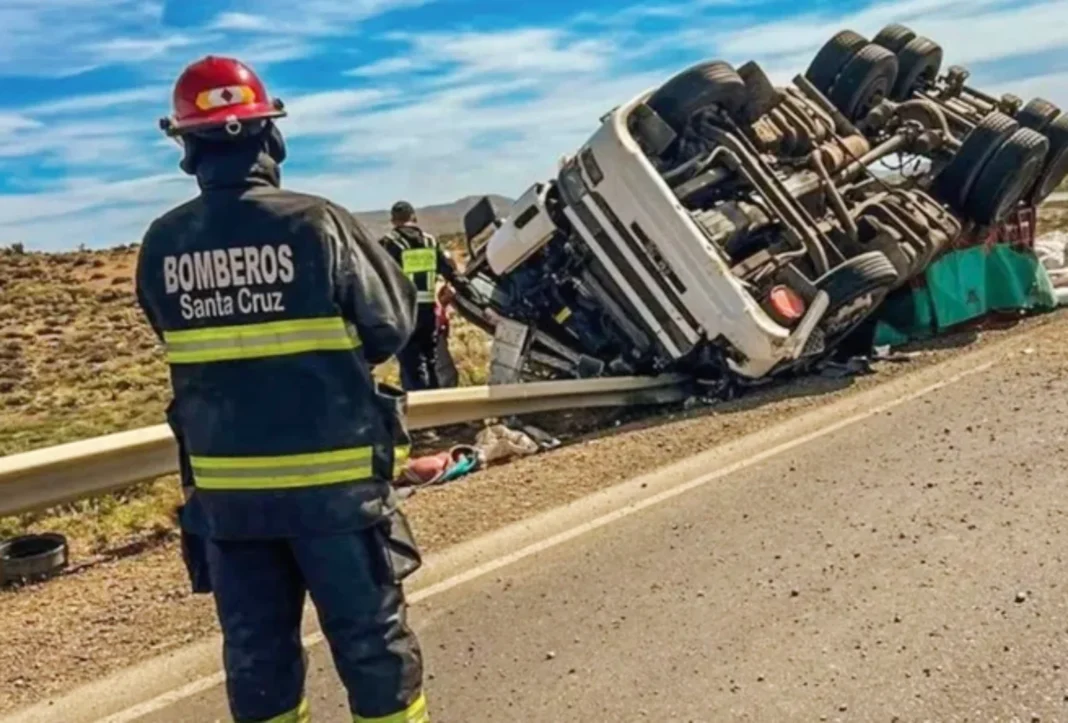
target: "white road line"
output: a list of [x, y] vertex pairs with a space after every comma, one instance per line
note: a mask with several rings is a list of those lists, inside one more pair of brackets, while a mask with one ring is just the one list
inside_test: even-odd
[[[988, 370], [998, 362], [990, 361], [956, 374], [948, 378], [795, 438], [728, 466], [698, 477], [525, 547], [513, 553], [504, 555], [417, 591], [409, 596], [410, 603], [415, 604], [571, 540], [690, 491], [763, 462], [823, 437]], [[217, 672], [103, 719], [99, 719], [96, 723], [130, 723], [146, 715], [163, 710], [181, 701], [224, 683], [224, 672]], [[322, 632], [316, 632], [303, 637], [304, 646], [310, 647], [324, 641]]]

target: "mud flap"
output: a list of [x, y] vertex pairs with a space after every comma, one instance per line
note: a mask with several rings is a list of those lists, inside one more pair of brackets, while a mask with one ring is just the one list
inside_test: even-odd
[[491, 351], [491, 359], [489, 385], [517, 383], [521, 380], [529, 349], [529, 341], [531, 334], [531, 328], [525, 324], [504, 318], [497, 320]]

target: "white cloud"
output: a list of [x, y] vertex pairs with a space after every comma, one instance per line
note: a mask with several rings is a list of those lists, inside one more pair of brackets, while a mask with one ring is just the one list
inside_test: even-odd
[[[397, 46], [397, 53], [354, 68], [331, 89], [308, 93], [283, 93], [290, 116], [279, 124], [290, 143], [291, 156], [305, 167], [316, 148], [328, 154], [320, 172], [284, 173], [286, 187], [323, 194], [355, 209], [383, 208], [400, 196], [422, 205], [487, 191], [516, 195], [532, 182], [553, 175], [558, 155], [572, 150], [594, 130], [601, 115], [627, 98], [659, 83], [684, 64], [715, 55], [738, 64], [756, 58], [779, 83], [804, 70], [816, 49], [843, 26], [872, 35], [884, 24], [901, 20], [944, 45], [947, 63], [984, 63], [1068, 45], [1068, 26], [1054, 19], [1068, 16], [1068, 0], [1009, 5], [1003, 0], [908, 0], [878, 3], [848, 14], [830, 10], [756, 24], [750, 11], [760, 3], [737, 0], [664, 0], [656, 4], [617, 8], [610, 17], [578, 16], [558, 26], [387, 35]], [[155, 133], [154, 118], [166, 112], [170, 92], [161, 84], [11, 109], [0, 115], [0, 159], [30, 156], [52, 158], [79, 176], [73, 183], [43, 193], [0, 196], [0, 241], [98, 245], [136, 240], [150, 220], [193, 192], [191, 180], [172, 170], [175, 148]], [[168, 34], [150, 8], [141, 8], [147, 33], [92, 37], [94, 51], [85, 58], [100, 63], [103, 43], [120, 38], [144, 39], [137, 52], [162, 54], [149, 65], [171, 82], [179, 59], [174, 51], [231, 52], [257, 66], [314, 53], [324, 37], [351, 30], [362, 18], [424, 0], [332, 1], [230, 0], [193, 47], [160, 47], [185, 36]], [[1046, 96], [1068, 108], [1068, 72], [1036, 70], [1019, 82], [993, 83], [979, 71], [975, 85], [996, 92]], [[126, 185], [108, 180], [120, 166], [140, 177]], [[741, 12], [711, 17], [700, 8], [733, 6]], [[99, 113], [119, 106], [122, 122], [103, 121]], [[676, 29], [650, 36], [646, 21]], [[132, 2], [98, 0], [131, 12]], [[88, 8], [91, 0], [56, 0]], [[64, 117], [83, 112], [97, 113], [88, 119]], [[329, 87], [329, 79], [316, 78], [315, 88]], [[74, 241], [89, 228], [96, 237]]]
[[707, 26], [694, 27], [685, 38], [692, 45], [713, 43], [716, 51], [730, 61], [740, 64], [753, 57], [761, 59], [804, 54], [809, 56], [840, 29], [849, 28], [871, 37], [884, 25], [895, 22], [905, 24], [940, 43], [954, 63], [970, 63], [1024, 54], [1068, 44], [1068, 26], [1062, 20], [1068, 16], [1068, 1], [1056, 0], [1025, 5], [1021, 3], [1006, 8], [1003, 0], [903, 0], [899, 2], [881, 2], [847, 15], [828, 12], [795, 16], [783, 20], [754, 25], [744, 29], [729, 28], [709, 35]]
[[352, 114], [365, 110], [389, 98], [389, 94], [382, 90], [372, 89], [350, 90], [329, 91], [301, 96], [286, 104], [286, 109], [290, 117], [284, 121], [286, 138], [297, 138], [303, 136], [328, 135], [336, 135], [340, 128], [344, 128]]
[[[10, 194], [0, 196], [0, 236], [9, 237], [12, 241], [19, 240], [23, 232], [37, 228], [43, 228], [52, 223], [61, 223], [68, 218], [85, 224], [81, 212], [102, 212], [115, 205], [124, 205], [135, 202], [144, 206], [132, 215], [134, 224], [152, 219], [151, 207], [155, 206], [157, 215], [168, 204], [190, 196], [194, 191], [188, 178], [170, 174], [161, 174], [108, 183], [95, 181], [63, 187], [53, 191], [31, 194]], [[84, 236], [86, 232], [95, 230], [95, 226], [83, 225], [80, 233]], [[56, 241], [63, 243], [62, 235], [55, 234]], [[84, 242], [91, 245], [92, 239], [85, 238]]]
[[937, 40], [944, 47], [954, 63], [968, 64], [997, 59], [1004, 59], [1062, 47], [1068, 44], [1068, 1], [1054, 0], [1034, 5], [1007, 7], [982, 12], [983, 3], [961, 4], [956, 14], [934, 13], [927, 17], [917, 17], [913, 23], [916, 31]]
[[606, 67], [612, 51], [608, 42], [602, 38], [585, 39], [576, 37], [559, 28], [523, 28], [496, 32], [441, 33], [414, 35], [396, 33], [391, 37], [409, 42], [411, 46], [409, 54], [379, 62], [391, 62], [399, 66], [406, 65], [411, 68], [459, 66], [449, 77], [454, 80], [464, 80], [491, 73], [535, 74], [582, 73], [602, 70]]
[[[942, 45], [945, 55], [944, 68], [951, 64], [970, 65], [1010, 60], [1034, 53], [1068, 47], [1068, 25], [1062, 21], [1068, 14], [1068, 0], [1047, 0], [1037, 3], [1008, 5], [1002, 0], [905, 0], [901, 2], [879, 2], [846, 16], [829, 12], [804, 14], [787, 19], [716, 32], [708, 26], [696, 25], [681, 39], [692, 47], [707, 47], [711, 41], [717, 55], [737, 65], [753, 59], [761, 63], [774, 82], [782, 83], [804, 71], [816, 51], [838, 30], [850, 28], [871, 38], [885, 25], [896, 22], [904, 24]], [[1068, 106], [1068, 87], [1061, 87], [1051, 79], [1043, 82], [1044, 91]], [[1029, 97], [1026, 87], [1030, 82], [1026, 80], [1008, 84], [1018, 96]], [[980, 72], [972, 80], [979, 85], [989, 81]]]
[[84, 95], [36, 104], [23, 109], [24, 113], [34, 116], [55, 115], [114, 109], [121, 106], [147, 104], [158, 106], [161, 100], [169, 98], [170, 88], [166, 86], [148, 86], [119, 91]]
[[3, 137], [22, 131], [40, 128], [41, 124], [33, 119], [20, 114], [0, 113], [0, 142], [3, 142]]
[[250, 66], [260, 69], [272, 64], [281, 63], [306, 57], [312, 52], [313, 46], [299, 39], [285, 38], [268, 38], [266, 39], [256, 39], [236, 46], [228, 40], [221, 39], [211, 46], [205, 46], [202, 52], [229, 55], [240, 58]]
[[186, 35], [177, 34], [151, 38], [116, 38], [88, 45], [88, 49], [95, 54], [98, 62], [102, 64], [121, 63], [134, 63], [152, 60], [164, 55], [172, 50], [188, 48], [199, 43], [199, 39]]
[[1063, 109], [1068, 109], [1068, 70], [1028, 78], [995, 84], [988, 89], [990, 93], [996, 96], [1006, 93], [1011, 93], [1025, 100], [1036, 97], [1044, 98], [1056, 104]]
[[[51, 164], [60, 164], [68, 167], [87, 166], [120, 168], [128, 172], [158, 163], [158, 159], [144, 154], [144, 128], [133, 123], [117, 124], [101, 121], [86, 121], [82, 123], [71, 123], [56, 125], [43, 124], [27, 131], [0, 137], [0, 160], [20, 159], [34, 157]], [[0, 194], [0, 201], [7, 197]], [[6, 219], [0, 215], [0, 222]]]
[[349, 76], [373, 78], [397, 74], [432, 67], [432, 64], [425, 61], [421, 61], [409, 56], [398, 56], [383, 59], [346, 71], [345, 75]]
[[[398, 8], [419, 6], [435, 0], [303, 0], [227, 0], [226, 7], [207, 26], [177, 32], [167, 26], [164, 2], [140, 0], [4, 0], [0, 5], [0, 75], [31, 77], [61, 77], [75, 75], [104, 66], [122, 64], [134, 67], [149, 61], [173, 60], [176, 52], [184, 55], [194, 50], [217, 45], [232, 53], [242, 49], [260, 65], [303, 57], [315, 48], [299, 39], [303, 36], [328, 36], [349, 33], [358, 22]], [[151, 68], [138, 68], [151, 74]]]
[[227, 30], [254, 31], [267, 32], [271, 30], [273, 26], [269, 19], [262, 16], [239, 12], [223, 12], [214, 19], [210, 25], [212, 29]]
[[5, 0], [0, 7], [0, 74], [40, 76], [59, 76], [90, 66], [95, 62], [93, 54], [82, 49], [84, 43], [101, 42], [109, 37], [108, 31], [114, 28], [111, 21], [114, 17], [132, 11], [138, 4], [127, 0], [100, 0], [96, 2], [85, 0]]
[[209, 27], [216, 29], [284, 35], [331, 36], [344, 34], [360, 21], [399, 9], [423, 6], [435, 0], [304, 0], [298, 3], [291, 0], [237, 0], [229, 4], [233, 9], [222, 12], [214, 18]]

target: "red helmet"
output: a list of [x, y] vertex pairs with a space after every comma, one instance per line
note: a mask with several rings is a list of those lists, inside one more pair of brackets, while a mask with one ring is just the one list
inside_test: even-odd
[[284, 117], [286, 114], [282, 100], [270, 98], [263, 83], [247, 65], [235, 59], [215, 56], [208, 56], [187, 67], [178, 78], [173, 93], [173, 117], [161, 119], [160, 126], [168, 135], [178, 136], [189, 132], [224, 127], [233, 135], [238, 135], [244, 122]]

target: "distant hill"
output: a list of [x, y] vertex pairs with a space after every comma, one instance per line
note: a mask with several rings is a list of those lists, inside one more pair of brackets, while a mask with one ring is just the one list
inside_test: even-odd
[[[462, 233], [463, 229], [462, 222], [463, 215], [480, 200], [483, 196], [468, 196], [451, 203], [427, 206], [416, 210], [417, 217], [424, 230], [437, 236]], [[376, 238], [386, 233], [390, 227], [390, 218], [388, 209], [360, 212], [355, 214]], [[504, 196], [489, 194], [491, 201], [499, 214], [504, 215], [514, 201]]]

